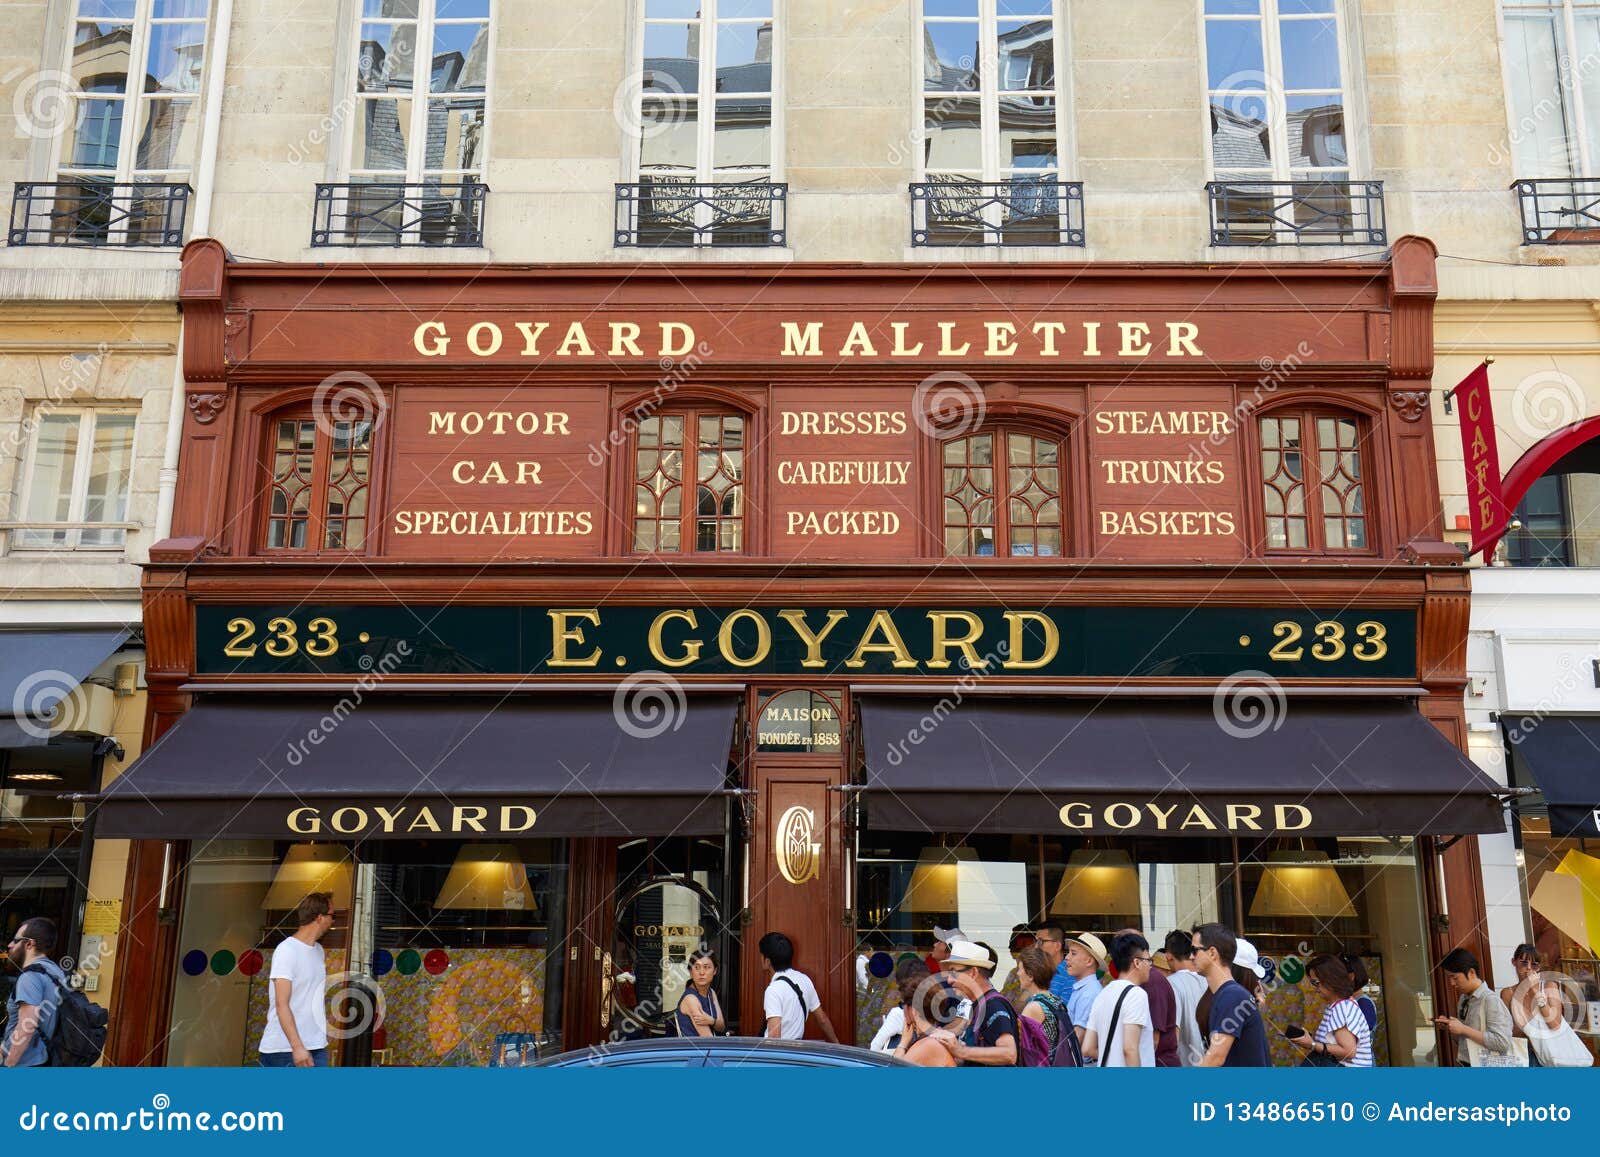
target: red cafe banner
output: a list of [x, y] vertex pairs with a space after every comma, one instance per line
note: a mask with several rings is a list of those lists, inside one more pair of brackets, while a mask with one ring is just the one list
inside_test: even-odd
[[1509, 512], [1505, 509], [1487, 362], [1475, 368], [1451, 393], [1459, 409], [1466, 478], [1466, 486], [1471, 532], [1471, 554], [1492, 546], [1503, 535]]

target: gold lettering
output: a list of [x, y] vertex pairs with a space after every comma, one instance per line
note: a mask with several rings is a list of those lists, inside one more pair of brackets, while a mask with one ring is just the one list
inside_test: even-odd
[[1196, 826], [1215, 831], [1217, 827], [1203, 806], [1197, 803], [1192, 805], [1180, 829], [1181, 830]]
[[1146, 357], [1153, 350], [1146, 340], [1150, 332], [1149, 324], [1134, 322], [1120, 322], [1119, 326], [1122, 338], [1122, 342], [1119, 357]]
[[[1291, 831], [1302, 830], [1310, 825], [1312, 818], [1312, 814], [1309, 809], [1301, 805], [1293, 804], [1279, 804], [1274, 807], [1276, 829], [1283, 831]], [[1290, 813], [1297, 813], [1300, 822], [1292, 824], [1288, 822]]]
[[1261, 830], [1258, 820], [1261, 813], [1261, 808], [1255, 805], [1241, 804], [1228, 804], [1226, 808], [1227, 820], [1227, 827], [1231, 830], [1237, 830], [1244, 826], [1252, 830]]
[[593, 356], [594, 352], [581, 321], [573, 321], [568, 328], [566, 336], [556, 352], [558, 356], [568, 356], [575, 348], [581, 356]]
[[1061, 823], [1067, 827], [1079, 830], [1089, 830], [1093, 825], [1093, 815], [1092, 810], [1087, 804], [1074, 802], [1063, 806], [1060, 810], [1059, 815]]
[[877, 352], [871, 341], [864, 323], [857, 321], [852, 324], [846, 340], [839, 352], [839, 356], [844, 357], [858, 356], [862, 354], [869, 356], [876, 356]]
[[1199, 330], [1198, 325], [1186, 322], [1168, 322], [1169, 340], [1168, 356], [1173, 357], [1193, 356], [1198, 357], [1205, 356], [1195, 343]]
[[[753, 667], [764, 661], [770, 651], [771, 639], [770, 626], [762, 615], [749, 609], [741, 609], [727, 616], [722, 623], [718, 635], [719, 650], [724, 660], [735, 667], [744, 668]], [[757, 634], [756, 652], [750, 658], [738, 658], [733, 651], [733, 633], [735, 624], [742, 619], [747, 619], [755, 623]]]
[[[961, 652], [968, 670], [979, 670], [988, 668], [988, 662], [980, 657], [975, 644], [982, 632], [982, 623], [978, 616], [971, 612], [960, 611], [944, 612], [932, 611], [927, 614], [932, 623], [932, 654], [926, 666], [930, 669], [945, 669], [951, 667], [951, 661], [945, 657], [949, 649], [953, 647]], [[952, 620], [965, 624], [967, 630], [962, 636], [952, 638], [948, 634], [949, 624]]]
[[457, 805], [453, 807], [452, 831], [459, 832], [469, 828], [473, 831], [484, 834], [485, 830], [482, 822], [487, 816], [488, 812], [487, 808], [475, 805]]
[[[470, 351], [475, 355], [482, 357], [491, 356], [501, 348], [503, 336], [499, 326], [491, 322], [478, 322], [470, 327], [467, 333], [467, 344]], [[479, 341], [482, 333], [486, 333], [490, 336], [487, 345]]]
[[1031, 327], [1034, 334], [1042, 338], [1042, 345], [1041, 352], [1042, 356], [1060, 356], [1056, 344], [1057, 335], [1063, 335], [1067, 328], [1066, 323], [1056, 322], [1037, 322]]
[[[421, 356], [428, 357], [444, 356], [447, 352], [450, 342], [444, 323], [437, 321], [419, 323], [414, 332], [414, 347]], [[434, 335], [434, 340], [430, 342], [425, 340], [429, 334]]]
[[[1123, 802], [1115, 802], [1107, 805], [1104, 811], [1105, 822], [1110, 826], [1125, 830], [1136, 827], [1139, 823], [1141, 814], [1138, 807], [1131, 803]], [[1126, 823], [1118, 822], [1118, 809], [1126, 809], [1125, 814], [1129, 817]]]
[[[534, 809], [526, 805], [503, 805], [500, 810], [500, 834], [512, 834], [528, 830], [533, 827], [536, 821], [536, 813]], [[523, 813], [526, 821], [516, 825], [512, 825], [511, 818], [512, 814], [518, 812]]]
[[442, 830], [440, 825], [434, 816], [430, 807], [422, 806], [406, 830], [411, 833], [422, 828], [439, 834]]
[[[869, 653], [885, 653], [893, 656], [893, 666], [897, 669], [915, 669], [918, 665], [894, 625], [889, 611], [881, 609], [874, 613], [853, 655], [845, 664], [849, 669], [860, 669], [866, 666], [865, 655]], [[884, 642], [873, 642], [874, 637], [881, 633], [884, 637]]]
[[953, 332], [956, 322], [938, 322], [941, 337], [939, 357], [965, 356], [970, 351], [970, 342], [964, 342], [958, 350], [952, 346]]
[[610, 356], [617, 357], [626, 352], [636, 357], [644, 356], [636, 341], [641, 332], [639, 324], [613, 321], [610, 325], [612, 337]]
[[1017, 351], [1015, 339], [1017, 328], [1013, 323], [988, 321], [984, 323], [987, 334], [986, 356], [995, 357], [1007, 357], [1015, 355]]
[[[1043, 613], [1030, 611], [1020, 612], [1006, 611], [1004, 617], [1009, 625], [1009, 643], [1007, 659], [1000, 665], [1007, 670], [1037, 670], [1048, 666], [1057, 655], [1060, 641], [1059, 630], [1053, 620]], [[1038, 657], [1029, 660], [1023, 657], [1025, 624], [1032, 622], [1042, 630], [1044, 638], [1044, 649]]]
[[686, 666], [698, 660], [703, 643], [697, 639], [685, 639], [683, 654], [677, 658], [669, 658], [662, 652], [663, 626], [669, 620], [682, 620], [692, 629], [698, 629], [694, 610], [674, 609], [662, 612], [655, 617], [648, 632], [647, 644], [652, 657], [665, 668], [677, 668]]
[[318, 834], [321, 829], [320, 815], [317, 809], [312, 807], [301, 807], [291, 810], [286, 819], [286, 824], [289, 830], [298, 834]]
[[[661, 338], [661, 356], [680, 357], [688, 354], [694, 347], [695, 337], [693, 329], [687, 324], [676, 322], [664, 322], [660, 324]], [[680, 337], [680, 343], [674, 346], [669, 339], [669, 334], [676, 332]]]
[[789, 624], [806, 647], [807, 655], [800, 665], [809, 669], [825, 668], [826, 664], [821, 655], [821, 644], [837, 624], [848, 617], [847, 611], [840, 609], [832, 609], [827, 612], [827, 621], [819, 631], [812, 633], [806, 621], [806, 611], [797, 609], [779, 610], [778, 617]]
[[894, 342], [891, 356], [915, 356], [921, 353], [924, 343], [919, 340], [914, 348], [905, 347], [905, 336], [909, 323], [903, 322], [892, 322], [891, 327], [894, 334]]
[[579, 658], [568, 657], [568, 643], [584, 644], [585, 640], [582, 626], [569, 626], [568, 619], [578, 619], [597, 626], [600, 621], [600, 612], [596, 608], [571, 610], [549, 610], [548, 615], [551, 620], [553, 633], [551, 656], [548, 662], [549, 667], [593, 667], [598, 665], [601, 655], [601, 650], [597, 646], [589, 655]]
[[802, 356], [813, 357], [821, 356], [821, 332], [822, 326], [820, 322], [805, 322], [803, 331], [798, 323], [785, 321], [780, 323], [784, 338], [784, 344], [781, 356], [788, 357]]
[[1177, 809], [1176, 804], [1170, 806], [1164, 811], [1152, 802], [1146, 805], [1148, 810], [1156, 819], [1156, 825], [1158, 829], [1164, 831], [1168, 829], [1168, 822], [1170, 818]]
[[531, 325], [527, 322], [516, 322], [516, 327], [524, 339], [524, 346], [520, 356], [538, 356], [538, 341], [543, 332], [548, 328], [548, 322], [540, 322], [535, 325]]

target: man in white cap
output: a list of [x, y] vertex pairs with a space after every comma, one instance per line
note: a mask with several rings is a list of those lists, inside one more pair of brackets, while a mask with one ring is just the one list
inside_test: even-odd
[[1271, 1063], [1263, 1020], [1260, 1014], [1255, 993], [1233, 979], [1233, 966], [1237, 965], [1258, 979], [1265, 978], [1265, 970], [1253, 945], [1219, 923], [1207, 923], [1194, 930], [1192, 945], [1196, 969], [1205, 979], [1212, 995], [1207, 1048], [1199, 1067], [1270, 1067]]
[[971, 941], [960, 928], [943, 928], [935, 925], [932, 930], [934, 940], [933, 947], [925, 958], [931, 974], [939, 975], [943, 960], [949, 957], [949, 946], [952, 941]]
[[960, 1037], [947, 1029], [940, 1029], [931, 1034], [945, 1046], [957, 1062], [966, 1066], [1010, 1066], [1018, 1063], [1018, 1028], [1015, 1011], [1002, 994], [993, 987], [991, 980], [997, 962], [985, 947], [965, 940], [954, 940], [949, 943], [949, 954], [942, 963], [941, 972], [950, 978], [957, 992], [971, 1002], [971, 1014]]

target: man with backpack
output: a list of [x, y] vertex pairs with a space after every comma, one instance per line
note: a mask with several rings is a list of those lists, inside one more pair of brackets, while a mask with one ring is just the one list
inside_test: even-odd
[[996, 965], [995, 957], [984, 947], [968, 941], [950, 942], [950, 953], [941, 963], [941, 971], [950, 977], [958, 993], [971, 1002], [971, 1014], [960, 1037], [946, 1029], [937, 1030], [933, 1035], [950, 1051], [952, 1057], [963, 1066], [1014, 1066], [1020, 1062], [1016, 1011], [992, 983], [991, 978]]
[[769, 932], [758, 941], [758, 951], [772, 975], [763, 997], [763, 1011], [766, 1018], [765, 1036], [774, 1039], [798, 1040], [804, 1037], [807, 1020], [815, 1016], [819, 1028], [828, 1041], [837, 1043], [836, 1033], [809, 976], [793, 968], [793, 944], [782, 932]]
[[4, 1064], [8, 1067], [42, 1066], [51, 1063], [49, 1046], [66, 986], [66, 976], [48, 956], [55, 946], [56, 930], [53, 920], [43, 917], [32, 917], [22, 923], [8, 945], [8, 957], [22, 971], [7, 1003], [7, 1017], [3, 1040]]

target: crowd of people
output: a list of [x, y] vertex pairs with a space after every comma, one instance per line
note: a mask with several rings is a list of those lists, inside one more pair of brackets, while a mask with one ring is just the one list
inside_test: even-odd
[[[993, 984], [998, 957], [990, 945], [969, 939], [959, 928], [935, 928], [935, 946], [926, 959], [904, 958], [895, 969], [898, 1004], [886, 1014], [871, 1047], [924, 1067], [1031, 1065], [1125, 1067], [1269, 1066], [1271, 1062], [1261, 1002], [1267, 973], [1254, 946], [1220, 924], [1204, 924], [1192, 932], [1174, 931], [1160, 945], [1166, 968], [1157, 968], [1152, 945], [1138, 928], [1122, 929], [1106, 941], [1090, 931], [1071, 934], [1054, 923], [1015, 932], [1009, 948], [1017, 966], [1002, 991]], [[1375, 1008], [1370, 1020], [1356, 998], [1365, 977], [1356, 975], [1348, 960], [1329, 955], [1308, 962], [1308, 975], [1333, 998], [1316, 1032], [1302, 1035], [1308, 1062], [1370, 1067]]]

